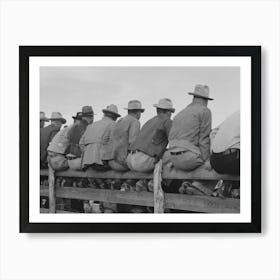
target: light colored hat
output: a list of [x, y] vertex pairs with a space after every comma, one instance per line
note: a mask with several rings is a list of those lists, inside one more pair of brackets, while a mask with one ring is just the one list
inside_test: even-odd
[[83, 116], [91, 116], [95, 115], [91, 106], [83, 106], [82, 109], [82, 113], [81, 111], [82, 115]]
[[116, 105], [112, 104], [110, 106], [109, 104], [106, 108], [106, 109], [101, 110], [105, 113], [108, 112], [108, 113], [112, 113], [119, 117], [122, 116], [118, 114], [118, 109]]
[[48, 122], [50, 120], [45, 116], [45, 112], [40, 112], [40, 121], [44, 121]]
[[153, 106], [157, 108], [168, 110], [174, 113], [175, 112], [175, 108], [173, 108], [173, 106], [172, 101], [168, 98], [162, 98], [164, 99], [160, 99], [158, 103], [159, 104], [154, 104]]
[[140, 101], [136, 100], [132, 100], [128, 102], [128, 107], [123, 109], [128, 110], [141, 110], [139, 111], [144, 112], [145, 109], [142, 108], [142, 105]]
[[189, 92], [190, 95], [192, 95], [206, 99], [210, 100], [214, 100], [213, 99], [209, 97], [209, 87], [207, 85], [203, 85], [197, 84], [195, 87], [194, 92]]
[[66, 122], [66, 118], [65, 120], [60, 112], [52, 112], [50, 120], [60, 120], [64, 125]]

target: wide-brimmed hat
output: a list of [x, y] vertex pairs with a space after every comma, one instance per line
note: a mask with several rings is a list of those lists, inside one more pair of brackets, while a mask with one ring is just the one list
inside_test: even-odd
[[59, 120], [64, 124], [66, 123], [66, 119], [64, 118], [63, 117], [61, 113], [59, 112], [52, 112], [50, 120]]
[[192, 95], [202, 98], [210, 100], [213, 100], [213, 98], [210, 98], [209, 95], [209, 87], [206, 85], [197, 84], [195, 87], [194, 92], [189, 92], [190, 95]]
[[93, 117], [91, 116], [95, 115], [93, 110], [91, 106], [83, 106], [82, 108], [82, 112], [81, 112], [83, 117]]
[[50, 120], [46, 117], [45, 112], [40, 112], [40, 121], [44, 121], [48, 122]]
[[128, 110], [138, 110], [142, 112], [146, 111], [144, 110], [146, 109], [142, 108], [142, 105], [140, 101], [136, 100], [132, 100], [128, 102], [128, 107], [123, 109]]
[[104, 109], [102, 110], [104, 114], [105, 112], [114, 114], [119, 117], [122, 115], [118, 114], [118, 109], [116, 105], [112, 104], [110, 105], [109, 105]]
[[173, 104], [171, 100], [168, 98], [162, 98], [164, 99], [160, 99], [158, 103], [153, 105], [154, 107], [166, 110], [168, 110], [174, 113], [175, 112], [175, 108], [173, 108]]
[[74, 120], [78, 119], [76, 120], [81, 120], [82, 118], [82, 112], [77, 112], [76, 116], [72, 116], [72, 117]]

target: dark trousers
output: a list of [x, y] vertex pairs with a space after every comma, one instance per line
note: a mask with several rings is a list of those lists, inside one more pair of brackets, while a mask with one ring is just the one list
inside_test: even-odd
[[215, 171], [222, 174], [226, 174], [239, 175], [240, 173], [240, 151], [238, 150], [231, 153], [225, 153], [227, 154], [221, 153], [213, 153], [210, 157], [210, 161], [211, 165]]

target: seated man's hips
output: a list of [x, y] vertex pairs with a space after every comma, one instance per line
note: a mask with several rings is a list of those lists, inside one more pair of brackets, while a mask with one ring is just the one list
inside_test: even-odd
[[149, 173], [153, 171], [155, 166], [155, 158], [148, 155], [140, 151], [136, 150], [135, 151], [131, 151], [128, 155], [127, 160], [126, 160], [128, 168], [133, 171], [145, 173]]

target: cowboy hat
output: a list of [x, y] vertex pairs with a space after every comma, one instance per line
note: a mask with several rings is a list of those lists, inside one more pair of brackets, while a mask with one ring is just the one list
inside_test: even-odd
[[76, 120], [81, 120], [82, 118], [82, 112], [77, 112], [76, 116], [72, 116], [72, 117], [74, 120], [78, 119]]
[[66, 122], [66, 118], [65, 120], [60, 112], [52, 112], [51, 116], [52, 117], [48, 119], [53, 120], [60, 120], [64, 125]]
[[175, 112], [175, 108], [173, 108], [173, 105], [171, 100], [167, 98], [162, 98], [164, 99], [160, 99], [158, 103], [153, 105], [154, 107], [166, 110], [168, 110], [174, 113]]
[[146, 109], [142, 108], [142, 105], [140, 101], [136, 100], [132, 100], [128, 102], [128, 107], [123, 109], [128, 110], [138, 110], [142, 112], [146, 111], [144, 110]]
[[106, 109], [101, 110], [104, 112], [102, 113], [107, 113], [105, 112], [114, 114], [119, 117], [122, 116], [118, 114], [118, 109], [116, 105], [112, 104], [110, 106], [109, 104], [106, 108]]
[[95, 115], [93, 110], [91, 106], [83, 106], [82, 108], [82, 112], [81, 112], [83, 117], [93, 117], [91, 116]]
[[194, 92], [189, 92], [188, 94], [196, 96], [202, 98], [210, 100], [214, 100], [213, 99], [209, 97], [209, 87], [207, 85], [203, 85], [197, 84], [195, 87]]
[[50, 120], [45, 116], [45, 112], [40, 112], [40, 121], [44, 121], [48, 122]]

